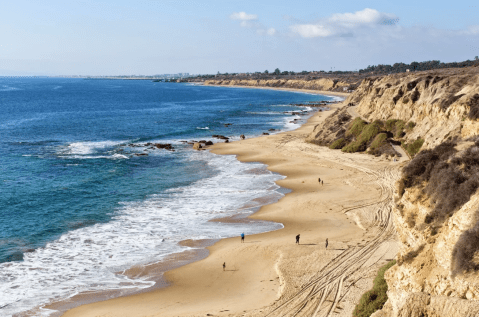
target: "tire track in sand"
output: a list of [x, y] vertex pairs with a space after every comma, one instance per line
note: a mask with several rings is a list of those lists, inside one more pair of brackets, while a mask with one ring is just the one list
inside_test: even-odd
[[349, 247], [329, 262], [317, 273], [301, 286], [299, 291], [285, 290], [281, 298], [274, 304], [264, 311], [265, 316], [304, 316], [327, 317], [332, 316], [341, 301], [355, 284], [364, 277], [366, 272], [380, 260], [388, 252], [379, 250], [395, 235], [392, 219], [394, 184], [400, 173], [398, 166], [389, 166], [376, 171], [355, 163], [352, 159], [338, 155], [333, 155], [328, 158], [332, 164], [345, 166], [360, 171], [373, 179], [380, 191], [379, 196], [374, 200], [366, 203], [359, 200], [355, 206], [344, 208], [342, 212], [347, 213], [363, 208], [371, 210], [369, 222], [374, 224], [368, 228], [376, 230], [375, 235], [362, 247]]

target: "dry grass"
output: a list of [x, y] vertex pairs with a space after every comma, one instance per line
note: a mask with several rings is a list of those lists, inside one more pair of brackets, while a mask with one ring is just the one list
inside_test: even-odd
[[456, 155], [455, 142], [446, 142], [433, 149], [421, 151], [403, 170], [403, 176], [400, 182], [399, 187], [402, 193], [404, 188], [410, 188], [414, 186], [419, 186], [429, 196], [434, 209], [426, 216], [425, 223], [440, 226], [449, 217], [470, 199], [479, 187], [479, 147], [473, 146], [469, 148], [459, 155]]

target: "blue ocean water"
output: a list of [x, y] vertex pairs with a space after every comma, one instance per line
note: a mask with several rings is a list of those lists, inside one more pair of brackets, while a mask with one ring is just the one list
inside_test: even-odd
[[[304, 117], [292, 116], [291, 112], [299, 109], [289, 104], [332, 99], [324, 96], [280, 91], [199, 86], [184, 84], [137, 81], [36, 78], [0, 78], [0, 294], [0, 313], [11, 314], [88, 290], [127, 287], [145, 287], [151, 285], [150, 281], [131, 280], [115, 273], [135, 264], [157, 261], [168, 254], [182, 250], [177, 242], [191, 238], [219, 238], [236, 235], [241, 231], [252, 233], [276, 229], [278, 224], [260, 223], [253, 228], [240, 224], [208, 223], [209, 219], [251, 212], [255, 198], [267, 196], [280, 198], [281, 194], [274, 182], [282, 177], [269, 172], [260, 164], [242, 164], [231, 156], [217, 156], [205, 151], [195, 152], [184, 141], [205, 139], [220, 142], [212, 134], [226, 135], [236, 141], [241, 133], [251, 138], [271, 129], [281, 130], [296, 128], [291, 119]], [[153, 149], [145, 143], [171, 143], [176, 150]]]

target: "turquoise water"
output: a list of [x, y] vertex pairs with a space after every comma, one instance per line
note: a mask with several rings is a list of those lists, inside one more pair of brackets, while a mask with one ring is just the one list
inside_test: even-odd
[[[280, 228], [280, 224], [260, 223], [253, 227], [237, 224], [211, 223], [209, 219], [252, 212], [251, 199], [267, 196], [277, 199], [282, 195], [274, 183], [280, 176], [269, 172], [260, 164], [241, 164], [233, 156], [216, 156], [206, 151], [198, 152], [183, 142], [202, 139], [219, 142], [211, 136], [217, 134], [237, 139], [241, 133], [249, 137], [260, 135], [270, 129], [292, 129], [297, 126], [288, 122], [295, 118], [306, 118], [290, 114], [299, 109], [289, 104], [332, 99], [328, 97], [272, 90], [236, 89], [143, 81], [63, 79], [22, 79], [0, 78], [0, 294], [0, 313], [10, 314], [37, 306], [54, 298], [64, 298], [85, 290], [126, 287], [139, 288], [151, 285], [150, 281], [130, 280], [115, 273], [132, 265], [160, 260], [166, 255], [183, 250], [177, 243], [188, 238], [219, 238], [236, 235], [242, 230], [248, 234]], [[145, 143], [171, 143], [175, 150], [151, 149]]]

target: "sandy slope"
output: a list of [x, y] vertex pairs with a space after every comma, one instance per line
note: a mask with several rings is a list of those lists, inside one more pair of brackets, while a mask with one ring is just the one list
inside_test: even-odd
[[[379, 266], [395, 256], [397, 249], [391, 216], [393, 185], [399, 174], [399, 164], [363, 154], [348, 154], [306, 143], [304, 139], [330, 112], [319, 112], [298, 130], [252, 139], [214, 146], [214, 152], [220, 154], [236, 154], [241, 162], [258, 161], [266, 163], [270, 170], [287, 176], [279, 185], [294, 190], [278, 202], [264, 207], [251, 218], [282, 222], [285, 229], [246, 237], [246, 243], [241, 244], [239, 238], [224, 239], [209, 248], [211, 253], [207, 258], [167, 272], [165, 277], [173, 284], [169, 287], [147, 293], [109, 300], [78, 307], [67, 312], [64, 316], [285, 316], [349, 316], [362, 293], [372, 287], [372, 280]], [[295, 244], [295, 235], [301, 234], [300, 246]], [[325, 181], [323, 186], [318, 184], [318, 176]], [[329, 237], [329, 246], [326, 251], [324, 241]], [[222, 270], [222, 263], [226, 261], [226, 272]]]

